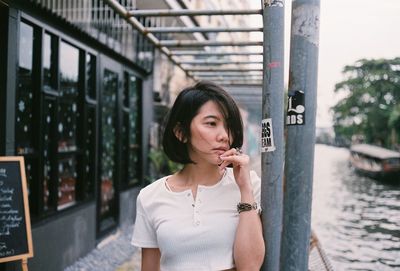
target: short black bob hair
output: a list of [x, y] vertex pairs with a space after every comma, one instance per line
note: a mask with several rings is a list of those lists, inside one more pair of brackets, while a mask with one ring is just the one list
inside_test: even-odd
[[[198, 113], [200, 108], [208, 101], [214, 101], [220, 108], [226, 123], [228, 134], [232, 137], [231, 142], [231, 148], [241, 147], [243, 143], [243, 124], [239, 109], [232, 97], [221, 87], [211, 82], [206, 81], [202, 81], [192, 86], [184, 89], [180, 92], [167, 116], [163, 136], [163, 147], [166, 154], [172, 161], [183, 164], [194, 163], [189, 156], [187, 144], [186, 142], [190, 142], [190, 127], [192, 120]], [[179, 140], [175, 135], [174, 130], [179, 128], [186, 143]]]

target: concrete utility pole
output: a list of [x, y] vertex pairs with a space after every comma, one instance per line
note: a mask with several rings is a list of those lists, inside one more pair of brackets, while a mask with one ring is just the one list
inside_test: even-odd
[[319, 44], [320, 0], [292, 0], [292, 9], [291, 38], [289, 78], [288, 107], [286, 124], [288, 125], [287, 134], [285, 180], [284, 203], [284, 214], [281, 257], [281, 265], [280, 270], [287, 271], [291, 270], [302, 271], [308, 270], [308, 264], [311, 223], [311, 211], [314, 155], [317, 84], [318, 49]]
[[279, 263], [281, 242], [283, 190], [284, 152], [284, 64], [284, 1], [263, 0], [263, 9], [264, 41], [263, 48], [264, 52], [263, 65], [264, 74], [263, 79], [262, 108], [262, 136], [261, 140], [262, 148], [262, 179], [261, 202], [263, 210], [262, 219], [266, 250], [266, 254], [262, 270], [275, 271], [280, 271]]

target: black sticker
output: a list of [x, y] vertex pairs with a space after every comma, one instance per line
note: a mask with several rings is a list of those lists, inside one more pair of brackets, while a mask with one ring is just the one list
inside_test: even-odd
[[305, 103], [304, 92], [300, 90], [296, 90], [298, 91], [293, 91], [289, 92], [288, 97], [287, 118], [287, 125], [304, 125], [305, 123]]

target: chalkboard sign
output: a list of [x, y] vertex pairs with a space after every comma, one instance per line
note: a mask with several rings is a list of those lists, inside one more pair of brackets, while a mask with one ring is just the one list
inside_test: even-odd
[[25, 171], [24, 161], [23, 157], [0, 157], [0, 263], [22, 259], [26, 259], [33, 256], [29, 207], [27, 195], [27, 189]]

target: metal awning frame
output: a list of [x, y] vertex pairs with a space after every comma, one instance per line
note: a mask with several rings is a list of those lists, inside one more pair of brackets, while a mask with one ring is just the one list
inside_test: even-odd
[[243, 56], [261, 56], [264, 54], [261, 52], [249, 52], [241, 51], [237, 52], [233, 51], [214, 52], [200, 51], [185, 51], [181, 50], [183, 51], [172, 51], [171, 53], [176, 56], [230, 56], [234, 55]]
[[200, 16], [207, 15], [205, 16], [218, 15], [262, 15], [262, 9], [235, 10], [204, 10], [174, 9], [158, 9], [160, 10], [152, 9], [148, 9], [144, 10], [132, 10], [128, 11], [128, 16], [130, 17], [134, 16], [137, 17], [152, 16], [150, 17], [165, 16]]
[[192, 33], [196, 32], [201, 33], [208, 33], [229, 32], [260, 32], [264, 31], [262, 27], [236, 27], [232, 28], [216, 27], [147, 27], [149, 28], [145, 28], [145, 31], [149, 33]]
[[231, 65], [250, 64], [261, 64], [264, 62], [260, 61], [236, 61], [218, 60], [200, 60], [186, 61], [185, 60], [178, 62], [181, 64], [200, 65]]
[[[148, 17], [175, 16], [209, 16], [232, 15], [258, 15], [262, 16], [264, 10], [260, 9], [236, 10], [200, 10], [178, 9], [155, 10], [151, 9], [147, 10], [128, 10], [116, 0], [104, 0], [108, 5], [131, 25], [135, 29], [144, 36], [162, 53], [179, 68], [184, 71], [186, 75], [196, 81], [200, 80], [202, 77], [194, 72], [214, 72], [214, 75], [222, 76], [226, 73], [233, 72], [242, 72], [263, 71], [263, 69], [255, 69], [253, 64], [262, 64], [262, 61], [252, 61], [248, 58], [252, 56], [259, 56], [263, 54], [260, 50], [255, 52], [247, 49], [253, 47], [252, 49], [263, 46], [263, 41], [239, 41], [191, 40], [160, 40], [153, 33], [191, 33], [200, 32], [204, 33], [213, 32], [219, 33], [240, 32], [262, 32], [264, 27], [234, 27], [230, 28], [216, 27], [145, 27], [139, 20], [139, 18]], [[232, 64], [237, 66], [234, 68], [201, 67], [190, 66], [189, 65], [217, 65]], [[243, 59], [230, 60], [225, 58], [219, 59], [215, 57], [232, 56], [245, 57], [249, 60]], [[200, 56], [208, 58], [203, 60], [195, 60], [193, 59]], [[195, 48], [195, 50], [179, 50], [182, 48]], [[228, 77], [222, 82], [233, 82]], [[248, 83], [238, 78], [235, 83], [239, 82]], [[210, 50], [210, 46], [221, 50]], [[172, 51], [168, 48], [176, 48]]]

